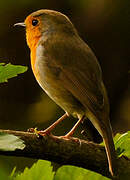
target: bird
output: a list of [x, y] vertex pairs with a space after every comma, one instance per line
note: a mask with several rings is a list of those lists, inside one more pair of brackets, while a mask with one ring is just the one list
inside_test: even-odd
[[78, 33], [76, 29], [68, 17], [60, 12], [52, 10], [45, 9], [41, 9], [32, 13], [26, 17], [25, 21], [21, 23], [17, 23], [14, 25], [24, 26], [26, 29], [26, 40], [28, 45], [30, 49], [30, 53], [31, 63], [32, 70], [37, 81], [41, 87], [51, 99], [65, 111], [65, 114], [56, 121], [53, 124], [40, 133], [43, 135], [49, 134], [55, 127], [58, 124], [65, 119], [70, 115], [78, 119], [78, 120], [73, 127], [64, 137], [69, 139], [74, 133], [79, 124], [87, 118], [91, 121], [94, 126], [98, 131], [102, 137], [104, 142], [109, 166], [109, 170], [112, 176], [114, 175], [115, 171], [116, 155], [109, 115], [110, 111], [108, 98], [106, 89], [103, 82], [103, 77], [101, 68], [99, 63], [95, 55], [91, 49], [81, 38]]

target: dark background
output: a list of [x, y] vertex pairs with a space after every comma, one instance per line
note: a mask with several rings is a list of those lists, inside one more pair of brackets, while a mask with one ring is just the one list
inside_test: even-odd
[[[0, 84], [0, 128], [4, 129], [25, 130], [25, 131], [30, 127], [37, 127], [40, 129], [44, 129], [62, 115], [63, 111], [51, 100], [47, 96], [38, 85], [33, 75], [30, 65], [30, 60], [29, 49], [26, 44], [25, 32], [23, 28], [13, 27], [13, 24], [24, 21], [25, 17], [34, 11], [44, 8], [47, 9], [51, 9], [59, 11], [67, 15], [74, 24], [83, 40], [91, 47], [98, 59], [101, 65], [103, 73], [103, 78], [107, 89], [110, 102], [111, 110], [110, 116], [114, 133], [128, 131], [130, 128], [129, 114], [130, 110], [130, 92], [129, 94], [130, 87], [127, 83], [130, 81], [129, 76], [130, 48], [129, 44], [130, 40], [130, 1], [128, 0], [122, 1], [114, 0], [60, 0], [62, 1], [56, 0], [14, 0], [0, 0], [0, 62], [24, 65], [29, 66], [28, 71], [24, 74], [20, 75], [16, 78], [10, 79], [8, 83]], [[26, 165], [30, 166], [34, 161], [34, 160], [23, 158], [8, 157], [0, 156], [0, 167], [4, 167], [10, 173], [13, 167], [17, 165], [17, 170], [22, 170]], [[62, 123], [56, 128], [55, 133], [56, 134], [64, 135], [72, 126], [75, 122], [75, 120], [71, 118]]]

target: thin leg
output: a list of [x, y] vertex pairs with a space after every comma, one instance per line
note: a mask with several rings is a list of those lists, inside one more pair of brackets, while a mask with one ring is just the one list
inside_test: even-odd
[[80, 118], [70, 131], [64, 136], [62, 137], [66, 138], [70, 138], [74, 133], [76, 129], [83, 120], [85, 117], [84, 115], [82, 118]]
[[38, 134], [43, 135], [50, 134], [51, 131], [62, 121], [68, 117], [68, 114], [66, 113], [56, 121], [46, 129], [42, 131], [39, 131]]

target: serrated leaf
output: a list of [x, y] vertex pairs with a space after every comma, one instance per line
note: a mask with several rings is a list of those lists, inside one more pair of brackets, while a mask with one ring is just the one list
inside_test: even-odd
[[58, 169], [54, 178], [54, 180], [87, 180], [85, 179], [90, 180], [109, 180], [109, 179], [97, 173], [81, 168], [73, 166], [69, 166], [65, 165], [67, 166], [63, 166]]
[[14, 150], [19, 149], [23, 150], [25, 147], [24, 141], [20, 139], [20, 137], [10, 134], [2, 133], [0, 133], [0, 150], [3, 151], [16, 151]]
[[26, 70], [27, 72], [27, 67], [18, 65], [13, 65], [9, 63], [5, 65], [4, 63], [0, 63], [0, 83], [7, 82], [8, 80], [9, 79], [13, 77], [15, 77], [19, 74], [24, 73]]
[[51, 162], [43, 160], [38, 160], [37, 163], [34, 164], [30, 169], [26, 167], [23, 173], [17, 175], [14, 179], [15, 180], [53, 180], [54, 174], [53, 169], [52, 171], [53, 167], [51, 166]]
[[124, 155], [130, 158], [130, 131], [126, 132], [128, 133], [121, 134], [117, 134], [114, 139], [115, 145], [115, 147], [117, 151], [117, 153], [119, 157], [123, 155]]

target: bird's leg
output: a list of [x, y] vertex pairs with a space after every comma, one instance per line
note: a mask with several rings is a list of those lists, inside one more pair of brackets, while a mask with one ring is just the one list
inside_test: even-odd
[[68, 114], [66, 113], [56, 121], [46, 129], [42, 131], [38, 131], [38, 134], [43, 136], [48, 135], [49, 135], [52, 130], [62, 121], [68, 117]]
[[73, 127], [65, 136], [61, 136], [64, 138], [65, 138], [69, 139], [74, 133], [76, 129], [83, 120], [84, 120], [85, 116], [82, 116]]

